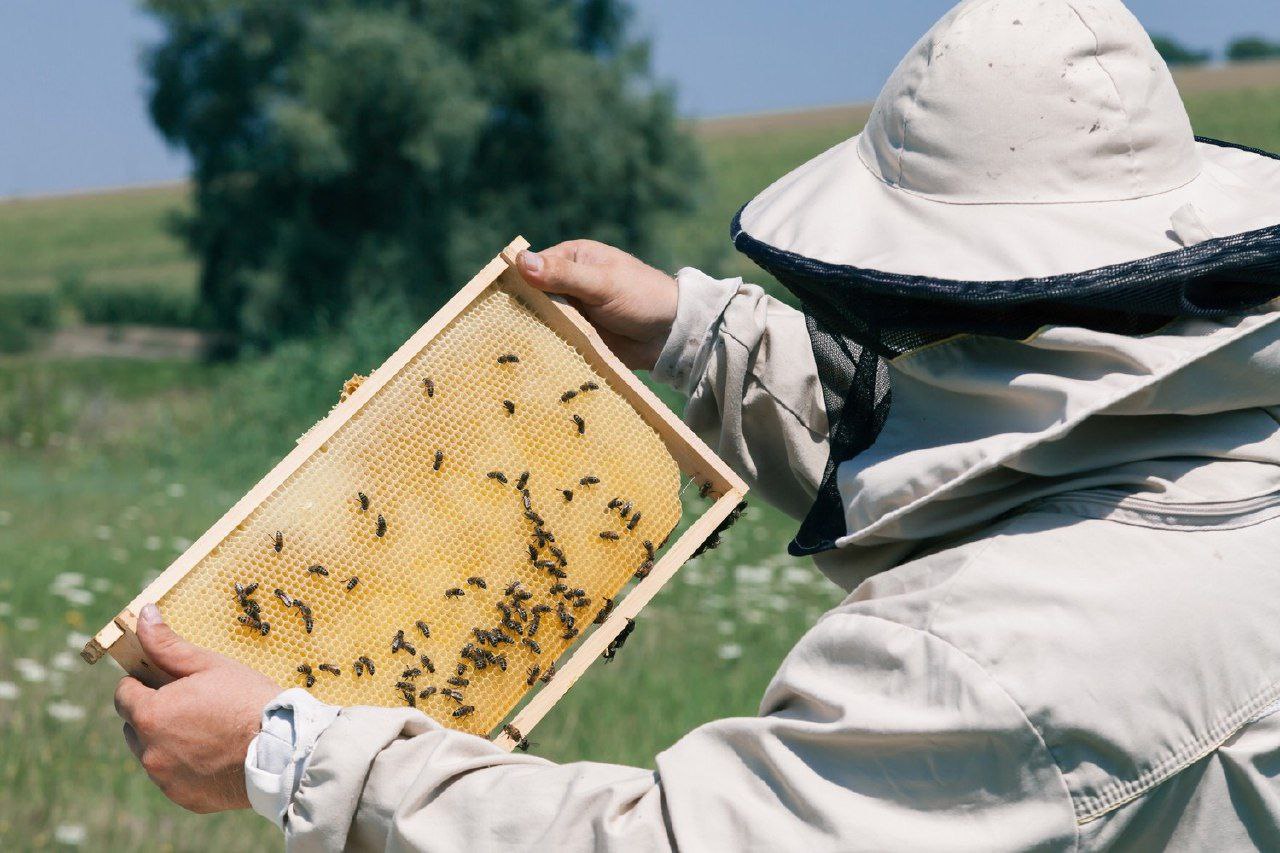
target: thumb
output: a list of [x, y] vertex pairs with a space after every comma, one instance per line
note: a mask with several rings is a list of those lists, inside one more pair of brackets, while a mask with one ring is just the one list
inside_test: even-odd
[[611, 277], [607, 267], [580, 263], [570, 258], [557, 255], [549, 252], [537, 253], [526, 250], [520, 252], [517, 258], [520, 273], [528, 283], [541, 290], [572, 297], [588, 305], [599, 305], [613, 298]]
[[140, 613], [137, 626], [137, 636], [143, 651], [154, 665], [176, 679], [185, 677], [209, 667], [212, 662], [212, 653], [185, 640], [176, 633], [164, 622], [159, 610], [154, 604], [147, 604]]

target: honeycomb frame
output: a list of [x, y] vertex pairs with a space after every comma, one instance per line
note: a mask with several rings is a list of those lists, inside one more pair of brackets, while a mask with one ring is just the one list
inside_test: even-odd
[[[182, 555], [150, 584], [86, 645], [81, 657], [92, 664], [108, 653], [125, 670], [151, 685], [163, 682], [163, 676], [145, 660], [135, 635], [137, 614], [146, 603], [160, 601], [238, 529], [254, 517], [309, 460], [326, 451], [326, 443], [355, 418], [441, 334], [498, 289], [511, 295], [578, 354], [657, 436], [683, 475], [706, 486], [714, 500], [677, 540], [664, 549], [649, 573], [622, 596], [604, 622], [562, 648], [556, 661], [557, 673], [553, 681], [526, 687], [501, 715], [503, 720], [517, 707], [511, 726], [526, 736], [596, 659], [606, 652], [676, 571], [728, 519], [747, 493], [745, 484], [613, 355], [586, 320], [566, 302], [529, 287], [514, 270], [515, 256], [529, 244], [517, 237], [372, 374], [354, 386], [349, 383], [338, 405], [299, 439], [296, 447]], [[490, 716], [480, 727], [438, 719], [443, 724], [480, 734], [493, 734], [493, 741], [507, 749], [515, 748], [517, 741]], [[458, 586], [465, 586], [465, 571], [459, 571]]]

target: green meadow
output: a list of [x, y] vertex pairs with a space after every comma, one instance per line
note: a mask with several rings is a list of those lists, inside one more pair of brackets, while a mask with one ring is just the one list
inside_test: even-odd
[[[124, 745], [110, 699], [118, 672], [109, 661], [87, 668], [77, 655], [85, 640], [253, 484], [332, 403], [343, 380], [354, 371], [366, 372], [386, 356], [386, 333], [364, 339], [358, 330], [343, 337], [287, 344], [271, 356], [223, 366], [183, 361], [70, 360], [36, 352], [0, 357], [0, 849], [187, 850], [277, 848], [274, 832], [252, 813], [199, 818], [173, 807], [153, 789]], [[756, 501], [720, 547], [686, 566], [649, 607], [616, 662], [594, 666], [532, 735], [535, 753], [559, 761], [595, 760], [643, 765], [693, 727], [718, 717], [754, 714], [763, 689], [792, 643], [842, 595], [809, 565], [784, 554], [794, 524]], [[54, 293], [65, 289], [142, 290], [194, 300], [196, 266], [170, 228], [188, 200], [185, 189], [177, 187], [0, 204], [0, 293]], [[668, 228], [671, 254], [725, 275], [752, 273], [727, 247], [727, 226], [736, 207], [786, 169], [856, 131], [856, 119], [816, 122], [765, 120], [726, 133], [700, 128], [710, 173], [703, 208]], [[1194, 95], [1187, 100], [1197, 132], [1280, 151], [1280, 88]], [[405, 321], [371, 315], [366, 326], [374, 328]]]

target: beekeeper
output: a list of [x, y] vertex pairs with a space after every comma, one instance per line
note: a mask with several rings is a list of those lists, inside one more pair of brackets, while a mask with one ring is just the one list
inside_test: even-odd
[[1117, 0], [968, 0], [951, 11], [917, 43], [886, 83], [864, 131], [785, 176], [744, 207], [732, 226], [735, 244], [798, 296], [803, 314], [745, 284], [686, 269], [673, 279], [608, 246], [577, 240], [519, 259], [531, 284], [572, 298], [628, 363], [688, 393], [687, 421], [761, 494], [803, 521], [791, 552], [810, 555], [850, 596], [815, 624], [782, 663], [753, 718], [719, 720], [691, 731], [644, 769], [586, 762], [560, 765], [439, 726], [415, 709], [333, 708], [178, 639], [148, 608], [138, 634], [151, 659], [179, 679], [157, 692], [125, 678], [116, 697], [131, 745], [164, 793], [196, 812], [250, 806], [283, 828], [290, 849], [772, 850], [1280, 849], [1280, 302], [1280, 158], [1193, 135], [1171, 76], [1138, 23]]

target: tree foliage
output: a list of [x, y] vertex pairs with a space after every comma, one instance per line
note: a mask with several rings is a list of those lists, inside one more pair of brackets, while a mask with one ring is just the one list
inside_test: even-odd
[[1208, 50], [1190, 48], [1172, 37], [1160, 35], [1152, 35], [1152, 41], [1158, 52], [1169, 66], [1188, 65], [1199, 65], [1208, 62], [1213, 54]]
[[1227, 58], [1233, 61], [1243, 61], [1274, 58], [1280, 58], [1280, 42], [1272, 41], [1261, 36], [1251, 35], [1236, 38], [1229, 43], [1227, 50]]
[[146, 0], [166, 35], [147, 55], [153, 119], [168, 141], [189, 151], [193, 164], [195, 211], [182, 227], [202, 261], [201, 296], [218, 326], [260, 343], [332, 325], [360, 299], [397, 299], [422, 313], [434, 307], [518, 231], [538, 245], [573, 236], [595, 237], [640, 252], [648, 250], [655, 221], [664, 211], [690, 205], [699, 170], [693, 145], [677, 124], [670, 92], [650, 80], [646, 45], [628, 36], [625, 0], [310, 0]]

